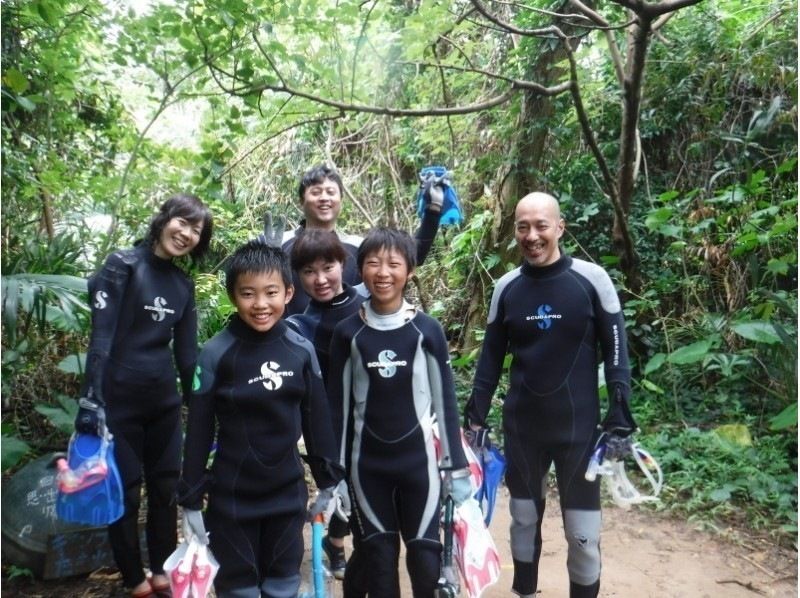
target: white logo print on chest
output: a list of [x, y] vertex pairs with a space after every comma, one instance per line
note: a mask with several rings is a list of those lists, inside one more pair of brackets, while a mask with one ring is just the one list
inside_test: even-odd
[[175, 310], [168, 308], [166, 308], [167, 302], [163, 297], [158, 296], [154, 298], [153, 305], [145, 305], [144, 308], [147, 311], [152, 311], [151, 318], [158, 323], [164, 320], [166, 314], [174, 314]]
[[262, 364], [260, 369], [261, 375], [248, 380], [248, 384], [252, 384], [260, 381], [266, 389], [271, 391], [279, 389], [282, 385], [283, 381], [283, 377], [293, 377], [294, 371], [280, 371], [280, 366], [277, 362], [269, 361]]
[[378, 372], [382, 377], [387, 378], [393, 377], [395, 375], [398, 366], [404, 367], [407, 366], [407, 361], [403, 360], [394, 360], [397, 356], [395, 352], [389, 349], [380, 352], [378, 356], [378, 361], [367, 362], [367, 368], [379, 368]]
[[95, 295], [95, 299], [94, 306], [97, 309], [101, 310], [107, 307], [107, 303], [105, 299], [109, 296], [105, 291], [98, 291]]

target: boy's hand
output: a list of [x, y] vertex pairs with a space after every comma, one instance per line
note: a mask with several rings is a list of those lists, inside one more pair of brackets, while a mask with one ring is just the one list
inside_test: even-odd
[[454, 471], [446, 471], [444, 475], [443, 486], [443, 497], [452, 496], [456, 508], [473, 496], [474, 492], [471, 481], [469, 468], [465, 468]]
[[314, 499], [308, 509], [307, 520], [313, 520], [317, 515], [324, 514], [335, 509], [345, 520], [349, 517], [351, 506], [349, 494], [347, 488], [346, 482], [342, 480], [336, 486], [332, 486], [324, 489], [318, 490]]

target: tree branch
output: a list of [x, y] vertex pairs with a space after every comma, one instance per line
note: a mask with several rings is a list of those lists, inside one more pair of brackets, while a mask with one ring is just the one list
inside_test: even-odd
[[635, 13], [642, 19], [651, 21], [660, 16], [667, 13], [676, 11], [686, 7], [696, 5], [704, 0], [662, 0], [657, 3], [649, 3], [642, 0], [611, 0], [612, 2], [629, 9]]
[[479, 0], [470, 0], [481, 15], [491, 22], [508, 32], [530, 37], [546, 37], [554, 34], [560, 37], [558, 34], [565, 35], [552, 26], [536, 29], [521, 29], [510, 23], [501, 19], [490, 12], [486, 6]]

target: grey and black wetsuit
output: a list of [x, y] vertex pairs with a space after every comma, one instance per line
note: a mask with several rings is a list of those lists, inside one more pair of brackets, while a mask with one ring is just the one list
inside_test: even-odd
[[[354, 554], [348, 562], [345, 578], [345, 593], [347, 597], [352, 582], [360, 588], [365, 580], [351, 579], [351, 570], [355, 575], [367, 573], [368, 595], [384, 598], [399, 597], [398, 557], [401, 536], [406, 546], [408, 569], [415, 597], [431, 596], [439, 576], [440, 562], [439, 519], [441, 486], [440, 471], [467, 467], [460, 441], [457, 406], [447, 346], [443, 330], [436, 320], [405, 303], [397, 314], [377, 315], [366, 300], [357, 314], [350, 316], [335, 328], [331, 349], [330, 377], [328, 387], [335, 428], [340, 439], [340, 460], [345, 465], [354, 502], [351, 523], [354, 539]], [[437, 459], [433, 434], [434, 416], [439, 425], [441, 456]]]
[[626, 402], [630, 392], [630, 377], [623, 315], [617, 294], [607, 273], [597, 265], [563, 255], [556, 263], [543, 267], [533, 267], [527, 263], [503, 276], [497, 283], [492, 296], [485, 337], [466, 414], [471, 424], [484, 425], [502, 370], [505, 353], [512, 354], [509, 387], [503, 406], [503, 423], [508, 464], [506, 480], [511, 496], [511, 538], [514, 573], [513, 591], [525, 596], [536, 591], [547, 475], [554, 462], [567, 540], [569, 545], [568, 566], [572, 598], [598, 595], [600, 571], [600, 481], [589, 483], [584, 478], [600, 419], [598, 388], [598, 347], [602, 351], [605, 379], [611, 397], [619, 389]]

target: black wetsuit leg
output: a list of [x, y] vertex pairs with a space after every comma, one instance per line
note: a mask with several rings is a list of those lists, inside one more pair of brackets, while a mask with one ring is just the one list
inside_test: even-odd
[[[108, 402], [107, 413], [109, 429], [115, 438], [115, 456], [125, 490], [125, 512], [121, 519], [109, 526], [109, 534], [114, 555], [126, 587], [133, 587], [145, 580], [138, 533], [138, 524], [143, 474], [147, 483], [148, 509], [146, 532], [150, 566], [153, 573], [162, 573], [164, 561], [174, 549], [177, 542], [177, 517], [174, 496], [180, 462], [181, 433], [180, 424], [180, 401], [174, 381], [144, 389], [133, 387], [129, 384], [121, 387], [127, 392], [113, 395], [107, 391]], [[167, 407], [159, 410], [160, 404]]]

